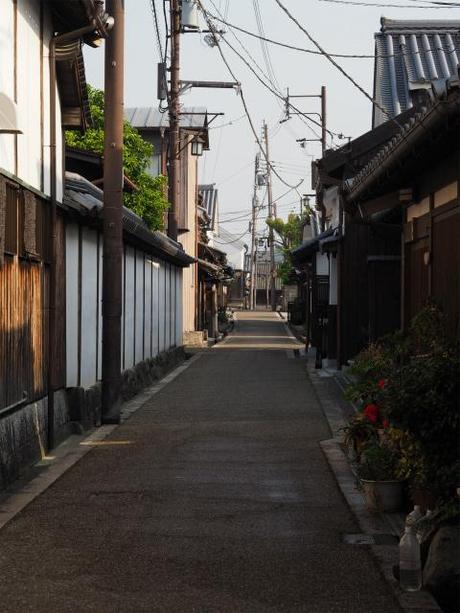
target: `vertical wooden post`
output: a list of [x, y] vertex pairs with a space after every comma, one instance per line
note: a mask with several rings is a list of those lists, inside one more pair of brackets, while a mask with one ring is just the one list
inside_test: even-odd
[[122, 298], [122, 261], [123, 245], [122, 226], [123, 204], [123, 120], [124, 22], [124, 0], [106, 0], [106, 11], [114, 17], [115, 24], [107, 39], [105, 49], [105, 72], [104, 123], [105, 134], [104, 151], [104, 199], [103, 222], [103, 263], [102, 312], [103, 316], [102, 347], [102, 423], [118, 423], [120, 419], [121, 395], [121, 326]]

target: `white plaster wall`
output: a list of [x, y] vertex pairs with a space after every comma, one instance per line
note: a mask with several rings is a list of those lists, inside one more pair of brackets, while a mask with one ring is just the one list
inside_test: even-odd
[[159, 298], [159, 351], [161, 352], [165, 350], [165, 284], [165, 272], [164, 263], [161, 261], [159, 271], [159, 290], [158, 294]]
[[78, 227], [75, 223], [66, 225], [66, 383], [67, 387], [72, 387], [78, 385], [78, 311], [79, 307], [78, 300], [78, 270], [79, 258]]
[[136, 249], [136, 285], [135, 304], [133, 308], [135, 309], [135, 363], [141, 362], [144, 358], [144, 272], [145, 268], [144, 261], [144, 253]]
[[28, 0], [17, 0], [18, 10], [17, 24], [18, 32], [17, 58], [18, 100], [18, 111], [22, 126], [23, 134], [18, 135], [18, 176], [23, 180], [37, 189], [41, 189], [41, 172], [42, 160], [40, 127], [41, 121], [40, 86], [41, 79], [40, 60], [41, 53], [40, 36], [40, 11], [39, 2], [32, 2]]
[[182, 304], [183, 270], [181, 269], [176, 269], [176, 345], [180, 347], [183, 343], [183, 323], [182, 318], [183, 308]]
[[[0, 134], [0, 166], [10, 172], [17, 175], [20, 179], [48, 195], [50, 194], [50, 146], [49, 71], [49, 42], [53, 34], [50, 14], [45, 2], [43, 25], [43, 49], [40, 43], [40, 3], [35, 0], [17, 0], [17, 108], [20, 127], [23, 133], [17, 135], [18, 167], [15, 169], [14, 150], [15, 136]], [[0, 91], [14, 99], [14, 4], [12, 0], [0, 0]], [[62, 144], [61, 118], [58, 91], [56, 87], [57, 97], [57, 144], [56, 150], [57, 166], [57, 199], [62, 201], [63, 189], [62, 163], [63, 157]], [[43, 148], [41, 132], [41, 95], [40, 84], [43, 78]], [[43, 71], [39, 61], [43, 53]]]
[[[127, 245], [125, 249], [125, 260], [126, 276], [122, 285], [125, 289], [122, 298], [122, 369], [131, 368], [137, 363], [182, 343], [182, 270], [162, 261], [158, 261]], [[81, 256], [78, 224], [69, 223], [66, 228], [66, 387], [80, 386], [87, 388], [95, 384], [102, 376], [102, 254], [103, 250], [102, 237], [94, 230], [82, 227]], [[79, 328], [81, 336], [80, 374], [78, 370], [78, 342]], [[81, 257], [81, 299], [79, 295], [79, 263]], [[79, 326], [79, 308], [81, 321]]]
[[144, 266], [145, 292], [144, 313], [145, 311], [144, 324], [144, 360], [152, 356], [152, 282], [153, 268], [150, 259], [146, 255]]
[[170, 265], [165, 263], [165, 329], [165, 348], [169, 348], [171, 344], [171, 302], [170, 298], [171, 282], [171, 278]]
[[[14, 9], [12, 0], [0, 0], [0, 92], [4, 93], [14, 100], [14, 49], [13, 42], [14, 36], [13, 32], [14, 14]], [[15, 171], [14, 164], [14, 135], [0, 134], [0, 167], [12, 173]]]
[[152, 309], [152, 357], [158, 355], [159, 351], [159, 319], [160, 315], [159, 310], [159, 279], [160, 267], [158, 261], [152, 260], [153, 275], [152, 276], [152, 302], [153, 300]]
[[125, 330], [124, 345], [124, 369], [128, 369], [134, 367], [134, 336], [135, 332], [134, 325], [134, 272], [135, 266], [134, 249], [127, 245], [125, 252], [125, 264], [126, 268], [125, 281], [125, 301], [124, 326]]
[[171, 315], [171, 323], [170, 327], [171, 331], [171, 346], [176, 346], [176, 293], [176, 268], [173, 266], [171, 266], [171, 305], [170, 309]]
[[94, 229], [82, 228], [81, 279], [81, 350], [82, 354], [81, 361], [81, 374], [80, 383], [82, 387], [88, 387], [94, 384], [97, 376], [97, 345], [96, 341], [97, 337], [97, 325], [98, 280], [97, 276], [98, 254], [97, 233]]

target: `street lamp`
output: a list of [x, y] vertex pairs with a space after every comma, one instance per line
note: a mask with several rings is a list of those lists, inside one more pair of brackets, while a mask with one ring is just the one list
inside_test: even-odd
[[191, 142], [191, 154], [194, 156], [202, 156], [204, 147], [202, 140], [197, 137], [195, 137]]

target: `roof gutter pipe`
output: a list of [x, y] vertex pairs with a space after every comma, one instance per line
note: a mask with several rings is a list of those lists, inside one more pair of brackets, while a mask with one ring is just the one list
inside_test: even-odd
[[[76, 41], [97, 28], [95, 15], [88, 26], [53, 36], [50, 42], [49, 49], [50, 95], [50, 234], [49, 238], [50, 254], [49, 289], [49, 323], [48, 346], [48, 365], [47, 382], [48, 386], [47, 421], [47, 446], [49, 451], [55, 444], [54, 424], [55, 420], [55, 392], [58, 386], [57, 375], [57, 365], [58, 359], [57, 346], [58, 342], [57, 333], [57, 192], [57, 156], [56, 152], [57, 142], [57, 89], [56, 66], [56, 47], [61, 44]], [[95, 8], [96, 12], [101, 9]]]

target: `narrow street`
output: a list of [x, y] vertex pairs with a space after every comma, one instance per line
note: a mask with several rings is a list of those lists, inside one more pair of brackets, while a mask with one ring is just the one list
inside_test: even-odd
[[338, 490], [317, 442], [331, 436], [305, 371], [304, 362], [292, 351], [299, 347], [277, 315], [268, 312], [240, 313], [234, 332], [226, 341], [200, 356], [186, 371], [166, 387], [23, 511], [0, 532], [0, 608], [1, 612], [127, 611], [263, 613], [282, 611], [304, 611], [310, 613], [391, 613], [399, 611], [367, 548], [342, 544], [342, 535], [359, 531]]

